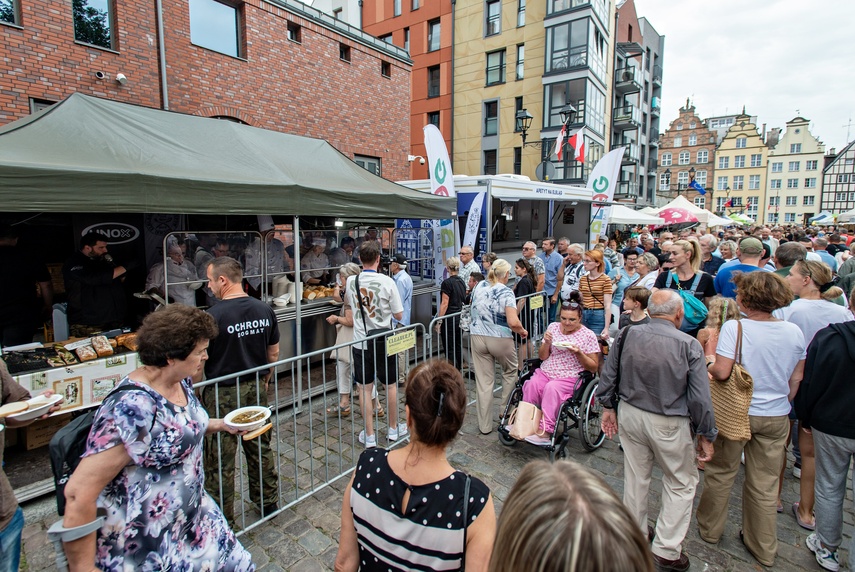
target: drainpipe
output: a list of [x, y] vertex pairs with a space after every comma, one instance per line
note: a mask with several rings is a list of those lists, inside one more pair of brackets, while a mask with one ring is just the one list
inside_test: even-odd
[[452, 53], [450, 62], [452, 67], [451, 71], [450, 92], [450, 114], [451, 118], [450, 127], [451, 132], [450, 134], [449, 155], [453, 158], [453, 141], [454, 103], [454, 73], [455, 51], [455, 16], [456, 0], [451, 0], [452, 12], [451, 11], [452, 17], [451, 54]]
[[156, 0], [157, 31], [158, 39], [158, 51], [161, 82], [162, 110], [169, 110], [168, 88], [167, 83], [166, 58], [164, 41], [163, 12], [162, 0]]

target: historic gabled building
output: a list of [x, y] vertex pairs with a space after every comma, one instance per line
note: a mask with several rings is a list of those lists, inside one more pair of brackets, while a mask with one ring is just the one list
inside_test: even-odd
[[838, 214], [855, 208], [855, 140], [844, 147], [836, 156], [833, 151], [827, 156], [823, 176], [822, 196], [820, 211]]
[[743, 112], [729, 128], [715, 152], [714, 167], [714, 191], [709, 198], [714, 200], [714, 212], [723, 214], [742, 213], [761, 223], [765, 218], [766, 194], [766, 165], [768, 149], [763, 137], [751, 117]]
[[766, 200], [767, 210], [764, 222], [768, 224], [782, 223], [787, 224], [807, 224], [808, 219], [818, 213], [822, 182], [822, 173], [825, 146], [809, 132], [809, 120], [797, 117], [786, 123], [786, 130], [775, 145], [769, 150], [766, 180]]
[[[673, 121], [659, 139], [658, 171], [659, 175], [659, 195], [667, 201], [680, 193], [699, 207], [712, 210], [713, 162], [716, 146], [716, 135], [697, 114], [695, 106], [687, 99], [685, 107], [680, 108], [678, 118]], [[688, 187], [692, 179], [708, 192], [704, 195]]]

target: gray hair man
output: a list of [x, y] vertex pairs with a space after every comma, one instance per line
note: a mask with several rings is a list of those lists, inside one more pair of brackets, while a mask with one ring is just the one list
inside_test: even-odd
[[523, 258], [532, 265], [536, 278], [536, 292], [541, 292], [544, 288], [546, 271], [546, 267], [542, 259], [536, 255], [537, 250], [536, 243], [529, 241], [523, 244], [522, 252]]
[[[624, 502], [640, 527], [653, 537], [652, 551], [658, 569], [683, 571], [689, 568], [689, 560], [681, 548], [689, 526], [698, 477], [692, 433], [693, 426], [702, 450], [697, 460], [706, 461], [712, 458], [714, 441], [717, 436], [703, 348], [697, 340], [679, 330], [684, 314], [682, 299], [675, 290], [663, 289], [653, 293], [647, 306], [652, 322], [620, 330], [615, 343], [616, 349], [610, 353], [602, 373], [597, 398], [604, 407], [602, 429], [610, 439], [619, 432], [624, 452]], [[655, 530], [648, 529], [648, 494], [654, 459], [663, 470], [662, 504]], [[614, 410], [617, 397], [620, 401], [619, 411]]]
[[473, 272], [480, 272], [481, 269], [478, 264], [474, 259], [474, 251], [472, 246], [465, 245], [460, 248], [458, 254], [460, 261], [459, 277], [463, 280], [464, 284], [468, 284], [469, 275]]
[[568, 246], [567, 253], [564, 263], [558, 274], [556, 291], [553, 296], [560, 294], [561, 300], [569, 300], [571, 292], [578, 291], [579, 280], [585, 271], [582, 262], [585, 249], [581, 244], [576, 243]]
[[705, 234], [698, 239], [701, 246], [702, 254], [702, 270], [711, 275], [716, 275], [719, 269], [725, 262], [723, 258], [714, 254], [718, 244], [717, 238], [710, 234]]

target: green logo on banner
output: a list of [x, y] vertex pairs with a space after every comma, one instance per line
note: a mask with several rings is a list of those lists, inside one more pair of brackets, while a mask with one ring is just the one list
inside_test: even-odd
[[447, 175], [447, 170], [442, 160], [438, 159], [436, 163], [434, 175], [435, 179], [439, 184], [443, 184], [445, 179]]

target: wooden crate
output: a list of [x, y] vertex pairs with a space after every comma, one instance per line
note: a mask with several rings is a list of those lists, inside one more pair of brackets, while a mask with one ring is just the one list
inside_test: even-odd
[[27, 451], [48, 445], [52, 437], [64, 426], [71, 421], [71, 414], [64, 414], [62, 415], [56, 415], [44, 420], [38, 420], [24, 428], [24, 437], [23, 441]]

